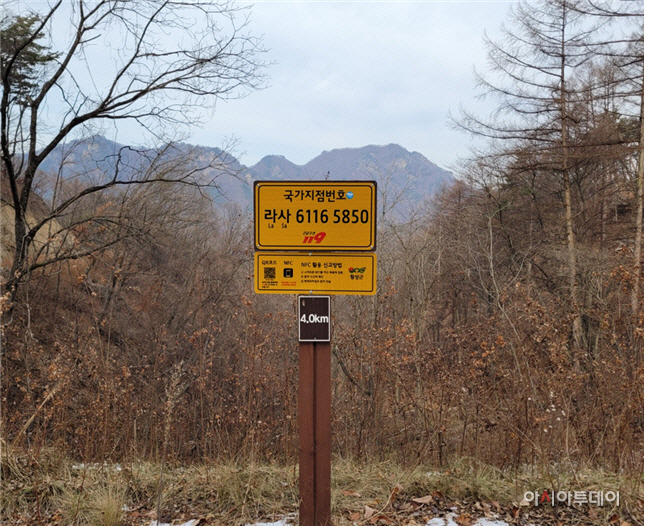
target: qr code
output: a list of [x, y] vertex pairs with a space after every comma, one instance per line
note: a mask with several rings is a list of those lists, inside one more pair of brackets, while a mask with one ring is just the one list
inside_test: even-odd
[[276, 268], [274, 267], [265, 267], [264, 270], [264, 279], [267, 280], [275, 280], [276, 276]]

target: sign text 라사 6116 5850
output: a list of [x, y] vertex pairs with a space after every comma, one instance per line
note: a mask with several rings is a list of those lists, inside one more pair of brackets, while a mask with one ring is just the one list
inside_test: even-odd
[[374, 251], [376, 247], [376, 202], [377, 190], [375, 181], [256, 181], [254, 185], [254, 239], [256, 250], [264, 251]]

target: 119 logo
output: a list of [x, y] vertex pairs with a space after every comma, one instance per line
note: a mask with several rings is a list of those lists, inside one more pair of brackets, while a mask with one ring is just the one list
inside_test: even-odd
[[320, 232], [313, 235], [306, 235], [304, 238], [303, 243], [305, 244], [309, 244], [313, 243], [320, 244], [326, 236], [326, 232]]

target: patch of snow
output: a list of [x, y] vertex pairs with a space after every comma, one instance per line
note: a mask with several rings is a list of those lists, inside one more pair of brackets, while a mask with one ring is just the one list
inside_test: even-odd
[[81, 471], [86, 469], [93, 470], [105, 469], [114, 471], [119, 472], [123, 470], [120, 464], [112, 464], [105, 462], [103, 463], [91, 463], [87, 464], [85, 463], [73, 464], [71, 466], [73, 470]]
[[298, 514], [294, 512], [288, 514], [283, 517], [272, 522], [261, 522], [255, 523], [251, 526], [286, 526], [290, 525], [288, 521], [295, 521], [298, 515]]
[[[443, 517], [439, 517], [431, 519], [427, 522], [426, 526], [459, 526], [455, 521], [457, 514], [453, 513], [449, 513]], [[481, 517], [476, 520], [473, 524], [475, 526], [511, 526], [505, 522], [501, 520], [491, 519], [485, 517]]]
[[[178, 526], [194, 526], [198, 525], [199, 521], [199, 519], [195, 519], [187, 521], [186, 522], [180, 525], [175, 525]], [[150, 525], [151, 526], [171, 526], [171, 524], [165, 523], [163, 523], [157, 524], [157, 521], [153, 520]]]

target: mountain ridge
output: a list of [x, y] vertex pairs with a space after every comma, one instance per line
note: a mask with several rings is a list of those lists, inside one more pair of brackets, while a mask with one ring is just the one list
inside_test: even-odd
[[[435, 194], [444, 186], [455, 181], [452, 173], [441, 168], [416, 151], [409, 151], [398, 144], [378, 145], [368, 145], [356, 148], [348, 147], [326, 150], [303, 165], [297, 165], [281, 154], [269, 154], [250, 167], [244, 166], [232, 155], [215, 147], [179, 143], [174, 146], [178, 152], [190, 152], [198, 162], [219, 157], [226, 169], [213, 168], [213, 177], [217, 179], [218, 190], [211, 193], [216, 202], [233, 202], [243, 206], [251, 205], [253, 197], [253, 182], [257, 180], [275, 180], [279, 181], [328, 179], [333, 180], [377, 180], [381, 196], [386, 197], [389, 192], [400, 201], [406, 202], [400, 208], [402, 212], [410, 205], [419, 203]], [[88, 181], [99, 181], [102, 173], [107, 174], [114, 170], [117, 154], [130, 156], [127, 166], [137, 167], [139, 161], [159, 150], [145, 147], [131, 148], [101, 136], [94, 136], [72, 143], [60, 145], [46, 159], [41, 166], [42, 170], [53, 172], [61, 170], [69, 178], [82, 178], [84, 173]]]
[[406, 218], [413, 208], [438, 192], [445, 186], [455, 181], [452, 173], [441, 168], [416, 151], [409, 151], [397, 144], [392, 143], [387, 145], [368, 145], [356, 148], [347, 147], [324, 151], [304, 165], [297, 165], [280, 155], [271, 155], [263, 157], [257, 164], [250, 166], [246, 174], [248, 180], [318, 180], [322, 179], [341, 180], [375, 180], [378, 184], [380, 199], [390, 203], [385, 204], [384, 210], [390, 208], [402, 219]]

